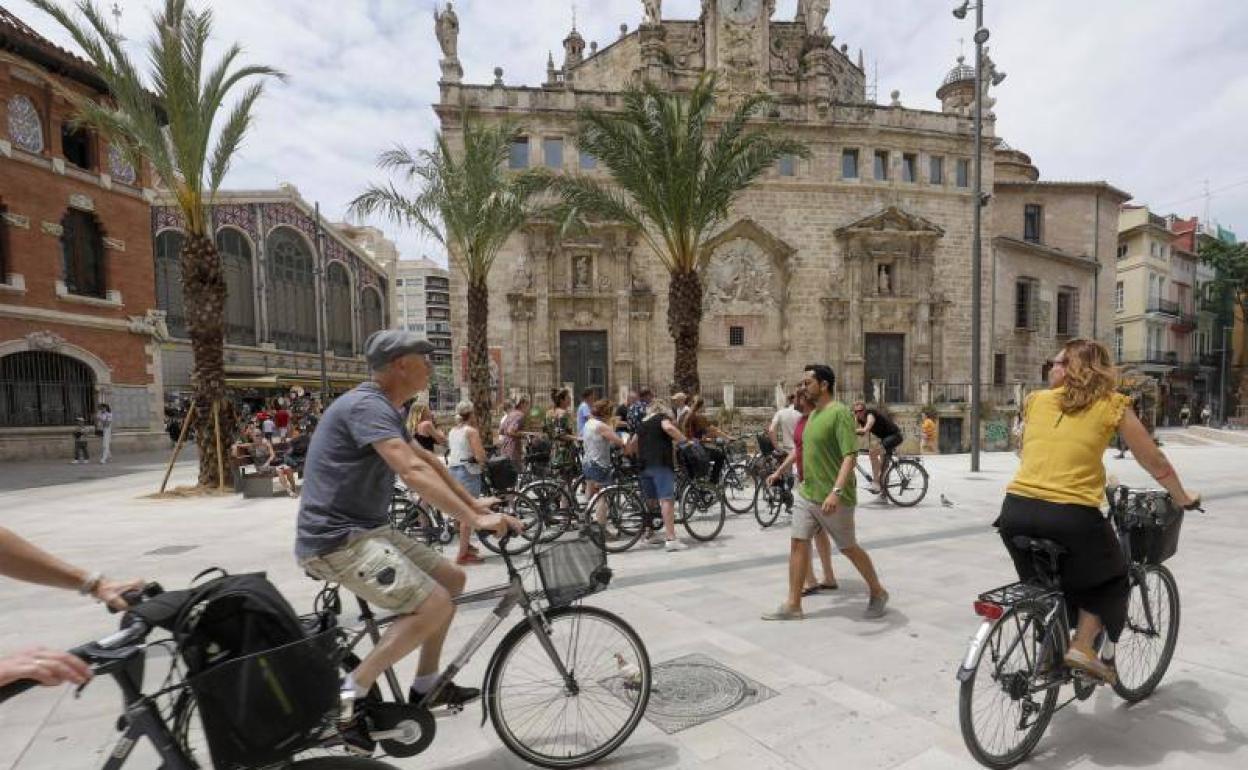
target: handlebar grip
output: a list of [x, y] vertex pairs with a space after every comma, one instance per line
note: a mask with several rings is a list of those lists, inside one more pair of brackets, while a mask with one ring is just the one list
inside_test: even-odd
[[[162, 594], [164, 591], [163, 587], [157, 582], [149, 582], [139, 589], [135, 589], [123, 593], [121, 597], [127, 604], [127, 609], [132, 609], [146, 600]], [[116, 614], [119, 610], [110, 606], [107, 611]]]
[[22, 679], [0, 686], [0, 704], [27, 691], [39, 685], [39, 681], [28, 679]]

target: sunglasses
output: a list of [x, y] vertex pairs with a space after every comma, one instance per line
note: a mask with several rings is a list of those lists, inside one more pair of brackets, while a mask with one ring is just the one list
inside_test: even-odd
[[1065, 367], [1067, 363], [1067, 360], [1063, 358], [1059, 359], [1055, 357], [1054, 359], [1050, 359], [1046, 362], [1051, 366], [1060, 366]]

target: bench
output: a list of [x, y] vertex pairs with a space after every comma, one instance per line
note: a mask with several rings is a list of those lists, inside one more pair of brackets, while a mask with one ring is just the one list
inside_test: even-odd
[[240, 492], [245, 499], [274, 497], [284, 493], [279, 489], [275, 489], [276, 470], [258, 471], [249, 466], [236, 466], [234, 468], [234, 488], [236, 492]]

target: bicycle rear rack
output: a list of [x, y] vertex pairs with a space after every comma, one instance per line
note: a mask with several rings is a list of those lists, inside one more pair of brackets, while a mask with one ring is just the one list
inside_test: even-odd
[[987, 602], [1004, 607], [1011, 607], [1022, 604], [1039, 603], [1053, 596], [1060, 594], [1060, 590], [1029, 582], [1020, 581], [993, 589], [978, 595], [978, 601]]

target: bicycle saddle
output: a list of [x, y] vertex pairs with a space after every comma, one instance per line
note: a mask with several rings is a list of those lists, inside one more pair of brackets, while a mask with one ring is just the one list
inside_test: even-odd
[[1012, 538], [1013, 545], [1021, 550], [1043, 553], [1055, 557], [1059, 557], [1064, 555], [1068, 552], [1065, 547], [1051, 540], [1039, 538], [1032, 538], [1027, 536], [1017, 535]]

